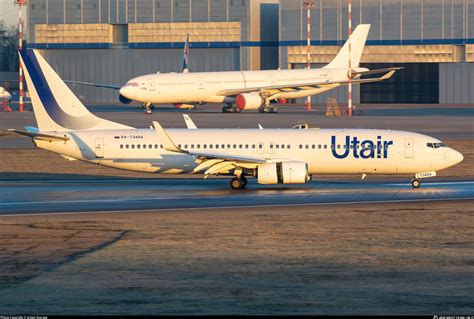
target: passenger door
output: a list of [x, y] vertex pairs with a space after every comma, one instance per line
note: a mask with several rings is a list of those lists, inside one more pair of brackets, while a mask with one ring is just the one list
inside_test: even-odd
[[412, 138], [405, 138], [405, 143], [404, 147], [405, 151], [405, 158], [413, 158], [414, 156], [414, 139]]
[[95, 141], [95, 154], [96, 158], [103, 158], [104, 156], [104, 142], [102, 138], [96, 138]]

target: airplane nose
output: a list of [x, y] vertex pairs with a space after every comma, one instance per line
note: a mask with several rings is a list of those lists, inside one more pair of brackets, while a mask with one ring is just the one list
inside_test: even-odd
[[464, 158], [462, 154], [459, 152], [451, 148], [448, 157], [449, 161], [452, 166], [457, 164], [463, 161]]
[[464, 158], [462, 154], [459, 152], [455, 150], [453, 150], [455, 154], [454, 153], [453, 157], [455, 161], [455, 164], [457, 164], [463, 161]]
[[121, 87], [119, 91], [120, 95], [121, 95], [129, 99], [133, 99], [133, 88], [132, 88], [129, 86], [123, 86], [125, 87]]

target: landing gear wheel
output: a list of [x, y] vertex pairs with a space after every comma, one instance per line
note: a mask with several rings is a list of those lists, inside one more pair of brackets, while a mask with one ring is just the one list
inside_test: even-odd
[[228, 105], [224, 105], [222, 111], [224, 113], [232, 112], [232, 105], [226, 104]]
[[[245, 187], [246, 183], [246, 179], [243, 179], [236, 177], [235, 177], [231, 180], [230, 185], [233, 190], [239, 190]], [[245, 180], [245, 182], [243, 181]]]
[[421, 184], [421, 182], [417, 179], [413, 179], [412, 182], [412, 187], [415, 188], [419, 188]]
[[263, 107], [259, 107], [258, 110], [259, 113], [264, 113], [265, 112], [265, 108]]

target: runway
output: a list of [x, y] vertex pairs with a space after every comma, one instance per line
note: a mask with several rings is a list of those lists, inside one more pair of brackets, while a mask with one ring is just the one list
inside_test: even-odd
[[111, 179], [107, 180], [58, 180], [36, 181], [0, 181], [0, 216], [90, 212], [199, 209], [204, 208], [255, 207], [370, 203], [474, 199], [474, 181], [441, 182], [437, 181], [425, 181], [420, 189], [413, 189], [408, 179], [406, 183], [371, 181], [344, 182], [338, 181], [313, 181], [304, 185], [285, 185], [269, 186], [257, 184], [255, 180], [250, 180], [247, 189], [240, 191], [230, 191], [227, 179], [213, 179], [207, 180], [191, 179], [154, 179], [150, 180], [128, 179]]

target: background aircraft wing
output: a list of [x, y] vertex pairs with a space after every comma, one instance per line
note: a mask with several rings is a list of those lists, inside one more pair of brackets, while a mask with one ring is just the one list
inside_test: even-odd
[[102, 84], [86, 82], [76, 81], [64, 80], [64, 82], [68, 83], [84, 85], [88, 86], [92, 86], [101, 88], [105, 88], [117, 90], [120, 90], [121, 86], [117, 85], [109, 84]]
[[[321, 88], [326, 86], [341, 85], [345, 85], [349, 83], [348, 79], [343, 81], [310, 82], [297, 84], [270, 86], [265, 86], [236, 89], [224, 90], [217, 93], [219, 95], [232, 96], [244, 93], [259, 92], [272, 92], [273, 94], [277, 92], [289, 92], [299, 90], [309, 90], [317, 88]], [[362, 79], [359, 78], [352, 80], [352, 84], [357, 84], [374, 82], [381, 81], [391, 78], [396, 71], [401, 69], [401, 67], [393, 67], [384, 69], [372, 70], [360, 72], [356, 72], [355, 76], [360, 76], [372, 74], [386, 73], [379, 77]]]

